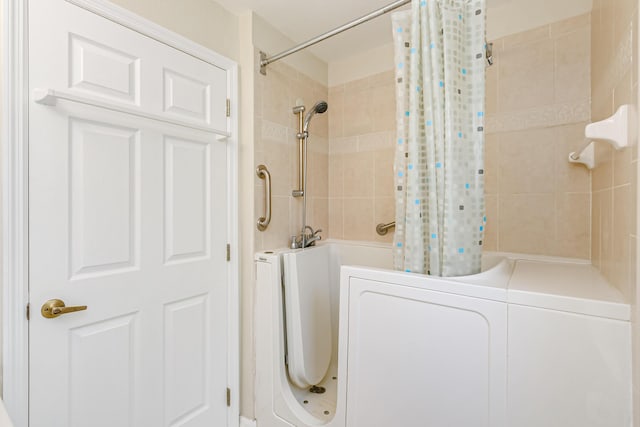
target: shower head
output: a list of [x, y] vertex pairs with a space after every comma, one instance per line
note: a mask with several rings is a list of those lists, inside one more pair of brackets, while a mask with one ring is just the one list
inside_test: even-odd
[[328, 108], [328, 105], [326, 101], [318, 101], [312, 108], [310, 112], [305, 116], [303, 131], [306, 132], [308, 131], [308, 127], [312, 117], [317, 113], [318, 114], [322, 114], [326, 112]]

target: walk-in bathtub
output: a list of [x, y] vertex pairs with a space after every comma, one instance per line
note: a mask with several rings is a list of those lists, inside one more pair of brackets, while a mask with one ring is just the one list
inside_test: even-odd
[[[477, 275], [445, 279], [391, 270], [391, 247], [384, 245], [329, 241], [317, 248], [256, 253], [256, 415], [258, 427], [305, 426], [350, 427], [392, 427], [410, 425], [444, 425], [474, 427], [569, 427], [628, 427], [631, 422], [631, 387], [630, 308], [618, 291], [608, 285], [591, 265], [581, 261], [489, 254], [483, 258], [483, 272]], [[323, 335], [313, 348], [324, 351], [328, 341], [331, 347], [326, 375], [316, 384], [326, 391], [320, 395], [298, 386], [297, 374], [286, 364], [287, 348], [297, 345], [288, 341], [284, 323], [299, 321], [300, 313], [325, 307], [331, 336]], [[286, 304], [300, 304], [303, 299], [282, 290], [297, 284], [283, 276], [301, 253], [307, 258], [328, 252], [328, 303], [310, 307], [285, 307], [283, 294], [291, 295]], [[296, 324], [300, 338], [311, 338]]]

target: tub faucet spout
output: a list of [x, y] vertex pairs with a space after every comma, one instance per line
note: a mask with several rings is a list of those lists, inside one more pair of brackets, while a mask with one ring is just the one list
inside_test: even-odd
[[[320, 229], [314, 231], [313, 228], [307, 225], [303, 230], [302, 235], [302, 247], [305, 248], [311, 246], [315, 246], [315, 242], [323, 238], [318, 234], [323, 231]], [[305, 233], [308, 229], [310, 233]]]
[[315, 242], [321, 240], [322, 237], [319, 235], [313, 235], [305, 239], [305, 247], [314, 246], [315, 246]]

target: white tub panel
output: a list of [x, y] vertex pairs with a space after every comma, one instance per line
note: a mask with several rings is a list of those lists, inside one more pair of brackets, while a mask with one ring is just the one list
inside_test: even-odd
[[283, 254], [284, 272], [283, 276], [285, 295], [288, 366], [290, 378], [299, 387], [303, 388], [320, 383], [324, 377], [330, 364], [332, 351], [329, 263], [329, 247], [322, 246]]
[[341, 300], [344, 304], [348, 293], [347, 422], [348, 427], [431, 426], [451, 426], [504, 427], [506, 368], [506, 304], [498, 302], [478, 299], [353, 277], [349, 272], [356, 269], [343, 268], [343, 291]]
[[631, 371], [630, 326], [628, 322], [543, 309], [509, 305], [508, 362], [509, 427], [627, 427], [631, 425]]
[[630, 320], [630, 306], [625, 301], [621, 293], [607, 282], [603, 277], [592, 265], [588, 264], [561, 262], [548, 262], [517, 260], [509, 285], [508, 294], [508, 302], [517, 304], [610, 318], [620, 320]]

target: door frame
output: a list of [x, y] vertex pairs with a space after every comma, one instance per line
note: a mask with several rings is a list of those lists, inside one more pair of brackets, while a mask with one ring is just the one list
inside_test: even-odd
[[[28, 91], [28, 0], [2, 0], [2, 114], [2, 265], [2, 357], [3, 401], [15, 427], [29, 427], [29, 343], [27, 305], [29, 301], [28, 252], [29, 235], [28, 222], [28, 110], [30, 99]], [[240, 387], [239, 378], [239, 338], [240, 324], [238, 222], [238, 113], [238, 66], [236, 62], [165, 28], [105, 0], [64, 0], [222, 69], [228, 71], [227, 90], [231, 99], [228, 126], [231, 136], [227, 138], [228, 193], [229, 243], [231, 247], [230, 260], [227, 264], [228, 272], [228, 370], [227, 385], [232, 391], [227, 413], [228, 427], [238, 427]], [[32, 311], [37, 312], [37, 306]]]

